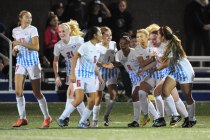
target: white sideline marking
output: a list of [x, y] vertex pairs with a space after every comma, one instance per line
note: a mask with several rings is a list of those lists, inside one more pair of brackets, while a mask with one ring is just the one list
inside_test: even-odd
[[38, 140], [43, 139], [58, 140], [66, 140], [70, 138], [69, 136], [64, 137], [58, 136], [60, 137], [52, 136], [16, 136], [8, 135], [10, 136], [6, 135], [1, 135], [0, 134], [1, 138], [5, 138], [8, 139], [6, 138], [12, 139], [10, 138], [15, 139], [24, 139], [22, 138], [27, 139], [37, 139]]

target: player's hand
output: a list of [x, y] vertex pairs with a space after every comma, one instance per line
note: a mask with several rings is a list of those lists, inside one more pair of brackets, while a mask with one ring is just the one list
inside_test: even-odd
[[72, 83], [75, 83], [76, 82], [76, 78], [75, 74], [71, 74], [71, 78], [70, 79]]
[[157, 71], [157, 68], [151, 68], [149, 71], [150, 74], [155, 73], [153, 72]]
[[143, 71], [142, 69], [139, 69], [137, 73], [137, 75], [141, 75]]
[[114, 65], [111, 63], [107, 63], [109, 64], [105, 64], [105, 68], [112, 69], [114, 68]]
[[62, 85], [62, 83], [59, 76], [58, 75], [55, 79], [55, 82], [58, 87], [61, 87]]
[[18, 44], [19, 46], [19, 42], [17, 41], [13, 41], [12, 44], [13, 44], [13, 48], [17, 46]]
[[100, 76], [98, 78], [100, 84], [103, 84], [104, 82], [103, 78]]

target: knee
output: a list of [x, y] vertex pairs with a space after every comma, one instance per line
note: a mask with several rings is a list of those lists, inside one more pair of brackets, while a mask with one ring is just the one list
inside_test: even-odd
[[21, 90], [16, 90], [16, 96], [18, 97], [22, 97], [23, 95], [23, 91]]

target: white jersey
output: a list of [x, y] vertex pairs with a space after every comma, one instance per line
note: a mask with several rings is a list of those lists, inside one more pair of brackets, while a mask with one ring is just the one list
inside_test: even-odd
[[138, 56], [142, 56], [144, 58], [142, 59], [147, 59], [149, 55], [149, 47], [145, 48], [146, 49], [143, 48], [139, 45], [135, 47], [135, 50], [138, 55]]
[[137, 75], [137, 73], [140, 67], [141, 67], [139, 61], [138, 63], [137, 57], [140, 56], [136, 53], [135, 49], [130, 48], [130, 52], [127, 57], [123, 54], [122, 50], [120, 50], [117, 52], [115, 57], [116, 61], [121, 63], [125, 68], [128, 73], [131, 80], [133, 86], [134, 86], [143, 80], [143, 79], [145, 75], [143, 74], [140, 76]]
[[76, 67], [75, 70], [76, 77], [85, 78], [94, 78], [95, 74], [94, 69], [95, 71], [96, 63], [97, 63], [100, 56], [100, 47], [97, 43], [95, 46], [89, 41], [87, 43], [86, 41], [83, 45], [82, 44], [78, 50], [78, 52], [81, 56], [77, 61]]
[[[17, 63], [17, 65], [28, 66], [32, 66], [36, 65], [40, 63], [38, 53], [38, 51], [32, 50], [29, 49], [23, 46], [19, 45], [18, 46], [18, 52], [16, 57]], [[13, 29], [12, 34], [13, 38], [17, 41], [24, 43], [28, 43], [31, 44], [32, 40], [32, 38], [38, 36], [38, 33], [37, 28], [31, 25], [30, 25], [24, 29], [20, 26]]]
[[[150, 40], [148, 44], [149, 52], [150, 53], [156, 52], [156, 53], [158, 57], [162, 57], [166, 48], [166, 45], [163, 43], [161, 43], [159, 47], [154, 47], [151, 42]], [[153, 78], [158, 80], [162, 80], [165, 76], [167, 76], [169, 72], [169, 68], [167, 68], [169, 67], [165, 68], [159, 71], [155, 71], [151, 76]], [[157, 63], [155, 67], [157, 67], [162, 63]]]
[[[117, 42], [111, 41], [110, 40], [109, 47], [110, 48], [105, 48], [102, 44], [102, 43], [97, 44], [100, 46], [101, 53], [100, 54], [99, 60], [98, 60], [99, 62], [107, 64], [112, 62], [115, 61], [115, 53], [117, 52], [116, 43]], [[110, 69], [102, 67], [98, 67], [99, 72], [100, 72], [103, 79], [104, 80], [106, 81], [112, 78], [117, 78], [119, 74], [119, 69], [117, 68]]]
[[178, 60], [177, 64], [173, 66], [170, 66], [170, 70], [171, 70], [169, 74], [169, 76], [173, 78], [181, 84], [186, 83], [192, 83], [195, 76], [194, 74], [194, 70], [193, 70], [192, 66], [187, 58], [180, 58], [182, 59]]
[[69, 41], [68, 44], [66, 44], [61, 40], [55, 44], [54, 49], [54, 54], [55, 56], [59, 56], [61, 54], [64, 58], [66, 62], [66, 73], [68, 77], [70, 75], [71, 65], [71, 59], [73, 58], [74, 54], [78, 49], [84, 42], [84, 39], [82, 37], [78, 36], [71, 36]]

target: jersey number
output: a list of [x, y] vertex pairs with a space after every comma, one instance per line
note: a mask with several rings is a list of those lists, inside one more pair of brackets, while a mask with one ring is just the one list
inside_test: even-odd
[[68, 52], [66, 54], [69, 59], [73, 57], [74, 55], [72, 51]]
[[96, 56], [94, 56], [94, 63], [96, 63], [97, 59], [96, 60]]

